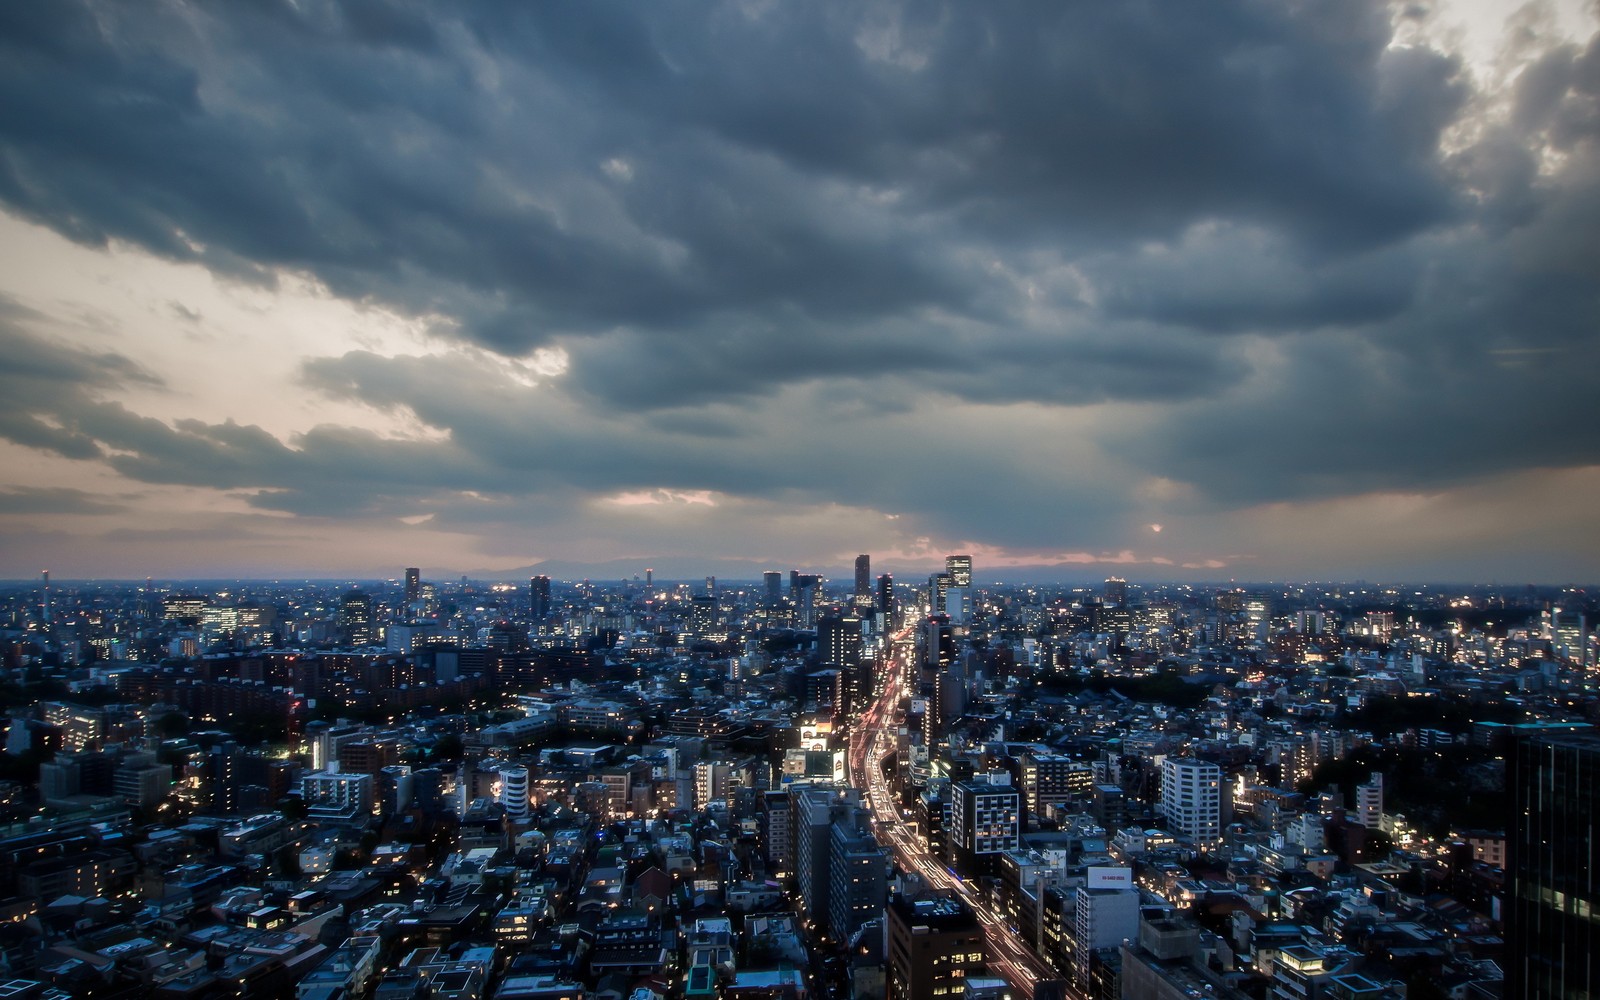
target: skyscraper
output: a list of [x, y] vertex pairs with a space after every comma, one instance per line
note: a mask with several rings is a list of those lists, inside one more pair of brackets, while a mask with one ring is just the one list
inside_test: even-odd
[[894, 623], [895, 603], [893, 584], [893, 578], [891, 574], [884, 574], [878, 577], [878, 591], [877, 608], [882, 617], [882, 627], [885, 632], [891, 629]]
[[420, 575], [420, 569], [416, 567], [410, 567], [405, 570], [404, 601], [407, 608], [419, 601], [421, 596]]
[[835, 711], [854, 710], [864, 705], [872, 687], [868, 663], [863, 662], [863, 639], [862, 620], [853, 613], [841, 615], [827, 615], [818, 620], [818, 648], [822, 656], [824, 666], [839, 670], [843, 690], [835, 701]]
[[550, 577], [546, 575], [538, 575], [531, 578], [529, 587], [530, 599], [530, 617], [534, 619], [542, 619], [550, 615], [551, 605], [551, 584]]
[[778, 571], [765, 571], [763, 574], [764, 594], [766, 602], [769, 606], [776, 605], [782, 598], [782, 574]]
[[972, 576], [972, 559], [970, 555], [947, 555], [945, 575], [948, 579], [945, 608], [945, 612], [949, 614], [954, 624], [963, 626], [971, 623], [973, 615]]
[[951, 555], [946, 558], [946, 572], [951, 578], [950, 585], [956, 587], [970, 588], [972, 584], [972, 557], [968, 555]]
[[1580, 732], [1521, 736], [1513, 745], [1507, 772], [1512, 821], [1507, 836], [1506, 947], [1504, 996], [1509, 1000], [1600, 995], [1600, 833], [1595, 826], [1600, 807], [1600, 733]]
[[869, 554], [859, 554], [855, 561], [855, 584], [853, 602], [858, 609], [870, 608], [873, 602], [873, 593]]

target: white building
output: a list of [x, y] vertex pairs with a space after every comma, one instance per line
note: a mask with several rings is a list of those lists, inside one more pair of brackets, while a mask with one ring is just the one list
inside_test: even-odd
[[374, 811], [375, 799], [372, 775], [356, 772], [341, 772], [337, 761], [332, 761], [326, 770], [305, 775], [302, 779], [302, 797], [310, 820], [328, 823], [360, 823], [370, 818]]
[[1209, 849], [1221, 841], [1221, 796], [1222, 776], [1220, 767], [1216, 764], [1191, 758], [1169, 758], [1162, 762], [1162, 789], [1159, 810], [1171, 831], [1191, 839], [1200, 849]]
[[500, 770], [498, 783], [497, 800], [505, 809], [507, 815], [514, 820], [525, 821], [530, 817], [529, 772], [526, 767], [507, 767]]
[[1137, 939], [1140, 919], [1140, 894], [1136, 888], [1110, 889], [1079, 887], [1075, 891], [1074, 936], [1072, 951], [1073, 966], [1080, 984], [1088, 983], [1092, 955], [1097, 949], [1118, 947], [1126, 939]]
[[1361, 825], [1370, 829], [1377, 829], [1381, 827], [1383, 812], [1383, 776], [1381, 772], [1372, 772], [1368, 783], [1356, 787], [1356, 821]]

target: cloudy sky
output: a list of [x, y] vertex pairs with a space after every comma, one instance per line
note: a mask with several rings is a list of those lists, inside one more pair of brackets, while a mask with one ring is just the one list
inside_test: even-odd
[[950, 552], [972, 552], [980, 580], [1025, 572], [1063, 578], [1600, 580], [1600, 22], [1589, 2], [1282, 0], [981, 3], [890, 2], [408, 3], [401, 0], [91, 3], [0, 5], [0, 577], [344, 576], [524, 572], [751, 576], [765, 568], [839, 571], [859, 552], [908, 575]]

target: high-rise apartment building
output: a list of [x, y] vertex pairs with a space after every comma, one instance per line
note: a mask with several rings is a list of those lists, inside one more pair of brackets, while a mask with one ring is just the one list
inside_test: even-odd
[[1384, 805], [1384, 781], [1382, 772], [1371, 772], [1369, 782], [1356, 787], [1356, 822], [1370, 829], [1377, 829], [1381, 828]]
[[420, 600], [421, 592], [420, 569], [416, 567], [410, 567], [405, 570], [404, 597], [404, 603], [408, 608]]
[[1507, 840], [1505, 997], [1510, 1000], [1600, 995], [1600, 829], [1600, 733], [1578, 732], [1546, 735], [1523, 735], [1514, 743], [1507, 768], [1511, 814]]
[[878, 844], [869, 829], [866, 811], [852, 807], [832, 823], [827, 924], [830, 936], [836, 941], [847, 941], [864, 924], [881, 916], [888, 896], [888, 871], [887, 850]]
[[528, 768], [519, 766], [503, 767], [499, 773], [497, 800], [505, 809], [507, 816], [514, 820], [523, 821], [527, 820], [531, 814], [530, 803], [530, 773]]
[[1220, 767], [1213, 763], [1192, 758], [1167, 757], [1162, 764], [1160, 814], [1165, 817], [1169, 829], [1192, 840], [1200, 849], [1209, 849], [1221, 841], [1221, 796], [1222, 776]]

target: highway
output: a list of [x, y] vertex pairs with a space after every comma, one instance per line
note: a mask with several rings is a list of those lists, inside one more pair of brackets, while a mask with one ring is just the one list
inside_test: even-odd
[[934, 889], [955, 892], [970, 906], [984, 927], [989, 970], [1008, 980], [1024, 998], [1032, 1000], [1036, 982], [1059, 977], [1012, 932], [987, 899], [927, 851], [925, 841], [903, 822], [898, 804], [884, 779], [882, 761], [896, 750], [896, 734], [901, 723], [899, 704], [908, 693], [907, 679], [912, 673], [910, 660], [914, 647], [910, 641], [911, 626], [891, 636], [892, 664], [879, 696], [870, 704], [851, 733], [847, 763], [850, 784], [864, 792], [865, 805], [873, 813], [878, 840], [891, 849], [903, 870], [919, 872]]

